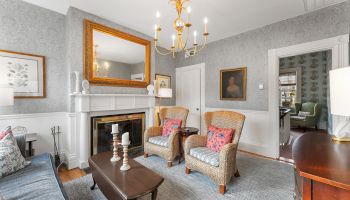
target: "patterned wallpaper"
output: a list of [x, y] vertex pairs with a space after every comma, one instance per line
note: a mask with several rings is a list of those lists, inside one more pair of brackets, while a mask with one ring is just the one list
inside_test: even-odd
[[328, 113], [329, 84], [328, 77], [328, 73], [331, 68], [331, 51], [325, 51], [321, 52], [317, 52], [284, 58], [280, 58], [280, 68], [292, 68], [301, 67], [301, 102], [315, 102], [320, 103], [322, 108], [322, 112], [319, 124], [319, 128], [323, 129], [327, 129]]

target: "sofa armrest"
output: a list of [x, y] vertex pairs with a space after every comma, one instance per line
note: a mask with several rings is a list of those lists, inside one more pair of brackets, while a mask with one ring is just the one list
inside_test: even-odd
[[144, 142], [148, 142], [148, 139], [152, 137], [159, 136], [162, 134], [162, 129], [163, 131], [162, 127], [151, 127], [147, 129], [144, 134]]
[[17, 134], [15, 135], [14, 135], [17, 144], [23, 157], [26, 157], [25, 148], [26, 150], [26, 135], [24, 134]]
[[185, 154], [189, 154], [190, 150], [191, 149], [197, 147], [205, 147], [206, 145], [207, 140], [205, 136], [195, 135], [191, 135], [191, 136], [187, 138], [185, 144], [185, 148], [184, 152]]

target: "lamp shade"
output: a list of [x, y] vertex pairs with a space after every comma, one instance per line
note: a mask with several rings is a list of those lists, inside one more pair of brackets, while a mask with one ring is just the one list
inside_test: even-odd
[[159, 88], [158, 93], [158, 97], [165, 98], [172, 98], [172, 89], [170, 88]]
[[0, 85], [0, 106], [10, 106], [14, 104], [14, 92], [13, 88], [7, 87], [1, 87]]
[[346, 116], [350, 116], [350, 67], [344, 67], [346, 68], [341, 68], [333, 70], [330, 71], [330, 97], [331, 113], [335, 115]]

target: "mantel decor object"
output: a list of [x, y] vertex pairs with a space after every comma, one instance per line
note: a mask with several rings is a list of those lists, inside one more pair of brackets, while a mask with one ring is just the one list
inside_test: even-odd
[[89, 91], [90, 85], [88, 80], [83, 80], [82, 83], [82, 87], [83, 89], [82, 94], [89, 94]]
[[330, 96], [331, 110], [331, 114], [339, 116], [343, 116], [342, 117], [337, 124], [334, 124], [333, 135], [334, 135], [333, 140], [343, 142], [350, 142], [350, 77], [350, 67], [343, 67], [345, 68], [340, 68], [330, 71]]
[[79, 71], [74, 71], [75, 81], [75, 89], [74, 94], [80, 94], [80, 75]]
[[119, 131], [119, 129], [118, 124], [113, 124], [112, 127], [112, 133], [111, 133], [113, 136], [113, 157], [109, 160], [112, 162], [116, 162], [120, 160], [121, 159], [118, 155], [118, 147], [119, 143], [117, 135], [118, 135]]
[[123, 156], [124, 157], [123, 160], [123, 164], [120, 169], [122, 171], [126, 171], [130, 169], [130, 165], [128, 163], [128, 147], [130, 144], [129, 136], [129, 132], [127, 132], [122, 135], [122, 139], [123, 153], [124, 153]]

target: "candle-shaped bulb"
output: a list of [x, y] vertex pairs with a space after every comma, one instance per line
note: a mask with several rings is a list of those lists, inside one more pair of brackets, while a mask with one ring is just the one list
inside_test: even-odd
[[158, 10], [156, 13], [156, 18], [158, 18], [159, 20], [160, 16], [160, 12]]
[[204, 19], [204, 23], [207, 24], [208, 22], [208, 18], [206, 16]]
[[193, 32], [194, 40], [194, 44], [197, 44], [197, 31], [195, 31]]
[[172, 47], [175, 47], [175, 41], [176, 37], [173, 33], [172, 38]]
[[207, 29], [208, 19], [206, 16], [204, 19], [205, 29], [204, 33], [208, 33]]
[[190, 14], [192, 10], [191, 11], [191, 7], [187, 7], [186, 10], [188, 14]]
[[158, 25], [155, 25], [154, 28], [155, 32], [154, 30], [154, 39], [157, 39], [157, 36], [158, 32], [157, 34], [158, 30]]

